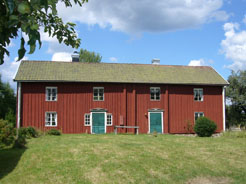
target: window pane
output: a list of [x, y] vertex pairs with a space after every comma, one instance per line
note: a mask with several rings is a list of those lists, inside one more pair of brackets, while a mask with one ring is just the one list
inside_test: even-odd
[[198, 113], [195, 113], [195, 120], [199, 119], [198, 118]]
[[156, 99], [154, 98], [154, 94], [151, 94], [151, 100], [152, 100]]
[[103, 100], [103, 96], [100, 96], [99, 100]]
[[107, 125], [112, 125], [112, 115], [111, 114], [107, 114]]

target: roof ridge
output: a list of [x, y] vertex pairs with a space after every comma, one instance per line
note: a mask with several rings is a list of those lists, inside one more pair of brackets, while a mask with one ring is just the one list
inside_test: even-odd
[[22, 62], [39, 62], [56, 63], [71, 63], [69, 64], [73, 63], [88, 64], [99, 64], [116, 65], [141, 65], [152, 66], [157, 67], [155, 66], [168, 67], [183, 67], [192, 68], [190, 67], [199, 68], [212, 68], [209, 66], [196, 66], [180, 65], [161, 65], [163, 64], [157, 65], [151, 64], [135, 63], [108, 63], [104, 62], [98, 63], [80, 62], [64, 61], [56, 61], [40, 60], [22, 60]]

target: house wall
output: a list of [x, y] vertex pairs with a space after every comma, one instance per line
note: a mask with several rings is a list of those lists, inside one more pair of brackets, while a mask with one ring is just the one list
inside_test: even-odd
[[[107, 126], [107, 133], [113, 132], [114, 125], [126, 125], [131, 126], [138, 125], [140, 133], [148, 133], [148, 109], [157, 108], [164, 110], [163, 116], [164, 124], [164, 133], [187, 133], [187, 122], [190, 121], [194, 125], [194, 112], [204, 112], [205, 115], [216, 122], [218, 126], [218, 131], [223, 131], [222, 87], [202, 86], [167, 85], [132, 84], [119, 84], [97, 83], [28, 83], [22, 83], [21, 125], [25, 127], [29, 126], [33, 126], [43, 130], [50, 129], [45, 126], [45, 112], [49, 111], [53, 111], [57, 112], [58, 124], [57, 128], [62, 130], [65, 133], [90, 133], [90, 126], [84, 126], [84, 113], [90, 113], [90, 109], [99, 108], [107, 109], [107, 113], [112, 113], [113, 117], [113, 126], [111, 126]], [[48, 86], [57, 87], [58, 91], [57, 101], [53, 102], [49, 102], [45, 101], [45, 88]], [[200, 87], [204, 89], [204, 102], [195, 102], [193, 99], [193, 87]], [[104, 87], [104, 101], [93, 101], [93, 87]], [[161, 87], [161, 97], [160, 101], [150, 101], [150, 87]], [[118, 131], [123, 133], [128, 132], [133, 133], [134, 129], [122, 129]]]

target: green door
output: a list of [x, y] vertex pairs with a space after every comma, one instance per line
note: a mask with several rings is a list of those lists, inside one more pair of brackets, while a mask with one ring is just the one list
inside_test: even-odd
[[105, 133], [105, 113], [92, 113], [92, 133], [99, 134]]
[[155, 113], [151, 113], [150, 111], [150, 133], [153, 133], [155, 131], [159, 133], [162, 133], [162, 114], [161, 112]]

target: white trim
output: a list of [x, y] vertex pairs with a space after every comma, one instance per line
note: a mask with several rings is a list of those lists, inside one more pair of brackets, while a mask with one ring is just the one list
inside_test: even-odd
[[223, 76], [222, 78], [222, 75], [215, 70], [212, 66], [208, 66], [211, 67], [222, 79], [226, 81], [227, 85], [231, 84], [226, 80], [225, 80]]
[[[193, 100], [199, 102], [203, 102], [204, 100], [204, 89], [202, 88], [193, 88]], [[195, 93], [195, 90], [199, 90], [197, 91], [202, 90], [202, 99], [200, 100], [195, 100], [194, 97]]]
[[96, 134], [92, 132], [93, 122], [92, 121], [93, 117], [93, 113], [104, 113], [104, 120], [105, 132], [104, 133], [108, 132], [106, 130], [107, 126], [106, 125], [107, 121], [106, 123], [107, 119], [106, 113], [107, 114], [106, 112], [92, 112], [90, 113], [91, 115], [90, 121], [91, 125], [91, 134]]
[[20, 127], [20, 123], [21, 113], [21, 82], [17, 82], [17, 87], [18, 91], [17, 89], [18, 93], [17, 91], [18, 95], [18, 109], [17, 124], [17, 129], [21, 128]]
[[[93, 87], [93, 101], [104, 101], [104, 87]], [[103, 100], [94, 100], [94, 89], [99, 89], [97, 90], [102, 89], [103, 89]], [[98, 93], [99, 95], [99, 90]]]
[[[58, 124], [58, 115], [57, 112], [54, 111], [47, 111], [45, 112], [45, 127], [57, 127]], [[55, 123], [56, 123], [56, 125], [52, 125], [52, 123], [51, 123], [51, 125], [46, 125], [46, 117], [48, 113], [55, 113], [56, 114]], [[51, 122], [52, 122], [52, 121]]]
[[222, 87], [222, 99], [223, 113], [223, 131], [227, 130], [226, 129], [226, 123], [225, 108], [226, 104], [225, 97], [225, 91], [226, 87]]
[[[106, 124], [108, 126], [112, 126], [113, 124], [113, 117], [112, 113], [106, 113]], [[111, 115], [111, 124], [107, 124], [108, 123], [107, 120], [107, 116], [110, 115]]]
[[[58, 88], [54, 86], [46, 86], [45, 89], [45, 101], [49, 102], [52, 101], [58, 101]], [[48, 88], [52, 90], [52, 89], [56, 89], [56, 100], [51, 100], [53, 99], [49, 100], [47, 98], [47, 90]], [[52, 92], [52, 91], [51, 90], [51, 92]]]
[[[91, 126], [91, 115], [90, 113], [85, 113], [84, 116], [84, 126]], [[86, 124], [86, 115], [89, 115], [90, 117], [89, 116], [90, 122], [90, 124]]]
[[[159, 87], [150, 87], [150, 101], [161, 101], [161, 92], [161, 88]], [[160, 99], [158, 100], [151, 99], [151, 88], [155, 89], [159, 89], [160, 91], [160, 96], [159, 97]]]
[[163, 123], [164, 125], [163, 118], [163, 112], [148, 112], [148, 133], [150, 133], [150, 113], [161, 113], [161, 119], [162, 123], [161, 121], [162, 128], [162, 132], [161, 132], [163, 135], [164, 131], [164, 127]]

